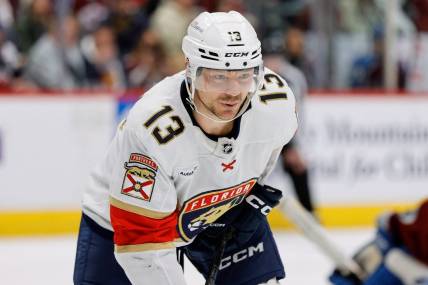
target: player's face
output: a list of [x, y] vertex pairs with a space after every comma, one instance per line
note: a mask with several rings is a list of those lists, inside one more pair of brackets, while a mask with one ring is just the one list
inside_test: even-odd
[[238, 113], [250, 90], [254, 85], [254, 68], [249, 69], [229, 71], [213, 69], [209, 69], [203, 68], [199, 77], [194, 100], [197, 108], [201, 111], [206, 113], [210, 113], [221, 119], [226, 120], [234, 118]]

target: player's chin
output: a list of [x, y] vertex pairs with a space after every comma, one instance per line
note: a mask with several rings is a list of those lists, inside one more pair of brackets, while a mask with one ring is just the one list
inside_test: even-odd
[[225, 103], [220, 102], [216, 107], [216, 116], [223, 120], [229, 120], [235, 118], [240, 108], [241, 102]]
[[235, 110], [222, 110], [218, 112], [216, 112], [216, 116], [223, 120], [230, 120], [236, 117], [237, 114], [239, 109]]

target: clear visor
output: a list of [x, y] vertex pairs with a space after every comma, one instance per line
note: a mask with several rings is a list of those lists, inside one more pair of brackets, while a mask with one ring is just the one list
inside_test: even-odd
[[251, 94], [256, 92], [260, 82], [259, 67], [236, 70], [224, 70], [199, 67], [196, 72], [195, 89], [206, 92], [215, 92], [233, 94]]

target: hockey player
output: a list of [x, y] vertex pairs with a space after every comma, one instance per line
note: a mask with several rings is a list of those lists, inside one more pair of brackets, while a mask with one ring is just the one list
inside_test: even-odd
[[365, 246], [354, 256], [354, 260], [359, 264], [365, 273], [362, 277], [358, 278], [351, 274], [345, 274], [337, 269], [330, 278], [333, 284], [342, 285], [428, 285], [428, 198], [414, 211], [401, 214], [395, 213], [388, 213], [381, 216], [378, 221], [378, 229], [376, 239], [372, 242]]
[[199, 271], [207, 278], [216, 262], [220, 242], [230, 238], [225, 247], [223, 257], [219, 260], [216, 284], [276, 284], [286, 275], [266, 218], [271, 209], [278, 204], [282, 194], [280, 190], [264, 185], [265, 178], [271, 171], [283, 147], [293, 136], [297, 127], [294, 96], [287, 84], [280, 76], [263, 67], [260, 43], [253, 28], [242, 15], [234, 11], [227, 13], [202, 13], [190, 24], [182, 45], [186, 60], [186, 70], [164, 79], [147, 92], [134, 106], [126, 119], [120, 124], [105, 158], [94, 171], [83, 198], [83, 211], [78, 240], [74, 277], [74, 284], [172, 284], [176, 285], [185, 284], [182, 269], [177, 261], [176, 248], [180, 247]]

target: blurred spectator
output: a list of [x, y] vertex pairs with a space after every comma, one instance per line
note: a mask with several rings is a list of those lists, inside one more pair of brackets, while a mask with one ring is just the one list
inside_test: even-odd
[[[376, 28], [373, 34], [373, 50], [367, 54], [357, 58], [352, 65], [350, 83], [351, 87], [356, 88], [383, 88], [384, 84], [384, 34], [381, 28]], [[403, 90], [406, 86], [406, 72], [403, 65], [400, 61], [398, 64], [398, 88]]]
[[154, 13], [151, 20], [151, 28], [159, 37], [162, 45], [166, 53], [166, 62], [168, 69], [168, 73], [172, 74], [180, 70], [184, 69], [184, 57], [181, 50], [181, 39], [185, 36], [187, 27], [190, 23], [192, 19], [198, 15], [200, 11], [195, 4], [196, 0], [167, 0], [161, 4]]
[[362, 33], [371, 34], [374, 27], [375, 27], [382, 23], [384, 16], [382, 4], [377, 0], [349, 0], [345, 1], [337, 1], [336, 4], [338, 7], [338, 15], [339, 19], [337, 29], [338, 27], [339, 31], [350, 33]]
[[125, 63], [126, 69], [128, 76], [128, 86], [132, 88], [141, 88], [148, 89], [167, 75], [164, 69], [165, 64], [164, 59], [164, 53], [161, 45], [155, 33], [149, 30], [147, 30], [142, 36], [138, 45], [126, 58]]
[[10, 0], [0, 0], [0, 26], [2, 26], [4, 30], [9, 30], [12, 26], [14, 24], [14, 20], [13, 9], [9, 1]]
[[27, 6], [22, 6], [17, 18], [16, 29], [18, 41], [18, 46], [22, 52], [27, 53], [35, 43], [48, 29], [49, 23], [52, 19], [53, 16], [52, 11], [53, 13], [52, 1], [48, 0], [34, 0]]
[[95, 3], [98, 4], [105, 6], [106, 2], [105, 0], [73, 0], [72, 3], [72, 8], [74, 13], [76, 14], [82, 9], [87, 6]]
[[415, 25], [418, 31], [421, 32], [428, 32], [428, 0], [407, 0], [404, 6], [405, 10]]
[[[336, 1], [336, 7], [339, 20], [336, 28], [338, 32], [353, 33], [363, 33], [370, 36], [376, 28], [384, 24], [386, 17], [386, 8], [388, 0], [349, 0], [345, 1]], [[398, 9], [394, 17], [397, 30], [402, 33], [406, 34], [414, 32], [414, 28], [408, 17], [402, 9]], [[397, 0], [397, 3], [400, 8], [405, 4], [404, 2], [409, 0]], [[415, 1], [411, 0], [409, 1], [412, 2], [420, 2], [420, 0]]]
[[76, 14], [84, 34], [94, 32], [100, 24], [106, 21], [109, 15], [109, 9], [105, 4], [95, 1], [87, 3], [80, 3], [82, 1], [78, 1], [74, 4], [78, 5], [79, 4], [79, 8], [76, 8]]
[[74, 16], [70, 16], [64, 19], [62, 23], [55, 20], [51, 21], [48, 32], [39, 39], [30, 51], [27, 65], [25, 71], [25, 75], [27, 79], [32, 80], [35, 84], [41, 88], [50, 89], [71, 89], [86, 86], [86, 71], [84, 59], [79, 47], [79, 24]]
[[15, 75], [19, 72], [22, 66], [22, 58], [16, 47], [12, 42], [8, 40], [5, 29], [0, 25], [0, 87], [9, 87], [14, 79]]
[[129, 52], [135, 48], [142, 33], [147, 27], [149, 21], [141, 1], [131, 0], [117, 0], [112, 2], [111, 9], [111, 13], [109, 17], [109, 21], [114, 29], [120, 54], [123, 55]]
[[217, 1], [216, 2], [216, 8], [215, 8], [217, 12], [221, 12], [236, 11], [241, 13], [246, 11], [245, 6], [245, 5], [243, 1], [241, 0], [219, 0]]
[[114, 31], [111, 26], [104, 24], [99, 26], [95, 32], [84, 37], [81, 44], [82, 50], [88, 63], [88, 78], [92, 87], [111, 89], [122, 89], [126, 88], [126, 79], [122, 63], [120, 59], [116, 42]]
[[411, 56], [407, 88], [409, 91], [418, 92], [428, 92], [428, 19], [427, 15], [428, 11], [428, 0], [408, 0], [405, 6], [405, 10], [416, 27], [418, 33], [415, 39]]
[[236, 11], [240, 13], [252, 24], [255, 29], [257, 29], [258, 25], [258, 21], [256, 17], [251, 13], [247, 10], [246, 6], [243, 0], [218, 0], [216, 6], [215, 11], [219, 12], [223, 12]]
[[296, 27], [289, 27], [285, 33], [284, 37], [285, 39], [285, 52], [287, 60], [294, 66], [301, 70], [304, 74], [308, 82], [309, 86], [314, 86], [315, 84], [314, 72], [315, 72], [313, 64], [309, 60], [306, 56], [305, 51], [305, 37], [304, 33], [300, 28]]
[[253, 14], [255, 18], [259, 20], [257, 27], [259, 33], [261, 33], [261, 38], [262, 44], [265, 39], [269, 39], [277, 33], [281, 33], [290, 26], [296, 26], [306, 31], [309, 27], [309, 22], [308, 18], [309, 14], [309, 3], [312, 1], [304, 0], [266, 0], [262, 1], [256, 0], [247, 0], [245, 1], [241, 1], [245, 3], [247, 13]]

